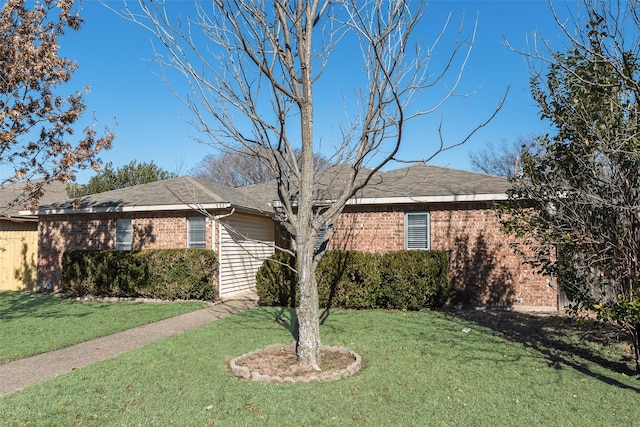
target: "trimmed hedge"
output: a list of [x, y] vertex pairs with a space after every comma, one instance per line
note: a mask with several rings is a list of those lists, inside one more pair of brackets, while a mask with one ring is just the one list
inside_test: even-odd
[[[444, 251], [401, 251], [378, 254], [353, 251], [328, 251], [321, 260], [316, 271], [320, 307], [329, 307], [355, 309], [368, 309], [377, 308], [411, 310], [417, 310], [442, 306], [446, 302], [448, 287], [448, 257]], [[261, 303], [268, 305], [294, 307], [297, 303], [299, 295], [295, 270], [295, 258], [286, 253], [277, 253], [262, 264], [256, 275], [257, 290]]]
[[380, 269], [381, 263], [381, 255], [354, 251], [336, 251], [327, 251], [320, 262], [316, 274], [316, 279], [318, 284], [319, 300], [321, 307], [334, 307], [354, 309], [367, 309], [380, 307], [379, 294], [382, 278]]
[[434, 251], [413, 250], [386, 253], [382, 258], [382, 285], [380, 291], [380, 306], [405, 310], [418, 310], [429, 307], [441, 307], [446, 303], [449, 282], [448, 277], [448, 257], [445, 251]]
[[158, 250], [124, 251], [101, 250], [97, 251], [71, 250], [64, 253], [61, 279], [62, 291], [78, 296], [89, 295], [116, 297], [142, 297], [174, 300], [181, 299], [214, 300], [218, 298], [214, 282], [218, 269], [217, 257], [213, 251], [202, 249], [160, 249]]
[[284, 252], [277, 252], [264, 262], [256, 274], [256, 282], [257, 292], [261, 303], [272, 306], [287, 307], [295, 307], [299, 297], [299, 291], [297, 288], [297, 282], [298, 276], [295, 270], [295, 258], [289, 254]]

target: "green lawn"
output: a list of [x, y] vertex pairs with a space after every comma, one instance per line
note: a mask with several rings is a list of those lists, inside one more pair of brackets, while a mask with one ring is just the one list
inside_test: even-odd
[[49, 351], [153, 322], [205, 307], [206, 303], [196, 302], [164, 303], [136, 303], [78, 302], [49, 295], [26, 292], [0, 292], [0, 363]]
[[[219, 320], [194, 330], [159, 341], [121, 356], [0, 397], [0, 425], [191, 426], [343, 426], [347, 425], [440, 426], [635, 426], [640, 418], [640, 382], [629, 375], [630, 360], [618, 346], [591, 336], [582, 329], [570, 329], [570, 322], [517, 316], [513, 325], [480, 320], [450, 312], [332, 311], [322, 326], [323, 343], [346, 346], [364, 356], [364, 369], [357, 375], [334, 382], [299, 385], [276, 385], [237, 380], [227, 369], [227, 359], [277, 342], [291, 342], [291, 332], [274, 320], [280, 315], [279, 309], [260, 307]], [[540, 329], [538, 335], [524, 334], [527, 324]]]

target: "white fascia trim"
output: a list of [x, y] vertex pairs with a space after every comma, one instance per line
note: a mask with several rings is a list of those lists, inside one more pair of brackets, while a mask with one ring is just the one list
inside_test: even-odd
[[[433, 196], [399, 197], [367, 198], [352, 198], [347, 201], [346, 205], [381, 205], [400, 204], [423, 203], [469, 202], [478, 202], [505, 201], [509, 200], [508, 196], [504, 193], [497, 193], [493, 194], [481, 194], [459, 195]], [[335, 201], [331, 200], [321, 200], [313, 202], [316, 206], [329, 205]], [[275, 208], [280, 208], [284, 205], [279, 201], [274, 201], [270, 204]], [[297, 202], [293, 202], [291, 206], [297, 206]]]
[[[493, 194], [481, 194], [459, 195], [431, 196], [401, 197], [365, 198], [352, 198], [347, 201], [346, 205], [375, 205], [398, 204], [425, 203], [463, 202], [507, 201], [509, 197], [504, 193], [497, 193]], [[331, 200], [314, 201], [314, 205], [328, 205], [334, 202]], [[279, 208], [284, 205], [279, 201], [274, 201], [270, 204], [275, 208]], [[291, 204], [297, 207], [297, 201]]]
[[131, 212], [167, 211], [184, 210], [197, 210], [224, 209], [232, 207], [230, 203], [219, 203], [215, 204], [197, 204], [189, 205], [185, 204], [175, 205], [134, 206], [110, 207], [100, 207], [94, 208], [90, 207], [78, 209], [50, 209], [38, 210], [34, 212], [30, 211], [22, 211], [26, 213], [24, 214], [37, 215], [79, 214], [94, 213], [115, 213], [120, 212], [124, 213]]
[[496, 193], [494, 194], [455, 194], [443, 196], [427, 196], [405, 197], [366, 197], [349, 199], [347, 202], [348, 205], [389, 205], [396, 204], [419, 203], [439, 203], [462, 202], [491, 202], [496, 201], [509, 200], [509, 197], [503, 193]]
[[481, 194], [459, 195], [429, 196], [403, 197], [366, 198], [352, 198], [346, 203], [349, 205], [358, 205], [375, 204], [373, 205], [396, 204], [425, 203], [462, 202], [474, 202], [497, 201], [503, 201], [508, 200], [508, 196], [503, 193], [498, 193], [496, 194]]

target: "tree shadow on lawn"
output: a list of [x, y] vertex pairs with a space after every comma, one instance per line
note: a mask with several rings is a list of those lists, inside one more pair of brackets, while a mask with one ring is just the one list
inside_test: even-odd
[[[499, 336], [534, 350], [546, 358], [549, 366], [559, 370], [566, 366], [611, 385], [640, 393], [640, 388], [625, 384], [611, 377], [595, 371], [589, 365], [594, 364], [614, 373], [619, 373], [632, 377], [638, 374], [632, 369], [633, 362], [626, 337], [610, 325], [606, 325], [593, 319], [575, 318], [562, 314], [554, 315], [505, 311], [462, 310], [442, 310], [444, 316], [457, 318], [492, 330]], [[622, 345], [627, 351], [626, 355], [618, 357], [616, 350], [605, 355], [604, 348], [612, 345]], [[568, 338], [570, 332], [579, 338], [579, 342]]]
[[[456, 319], [488, 329], [494, 332], [496, 336], [534, 350], [546, 360], [548, 365], [558, 370], [570, 368], [610, 385], [640, 393], [640, 382], [638, 387], [623, 383], [613, 377], [617, 372], [634, 378], [633, 362], [630, 351], [622, 355], [623, 349], [618, 349], [607, 352], [605, 347], [615, 345], [628, 345], [627, 339], [612, 327], [591, 319], [577, 319], [564, 315], [535, 314], [519, 312], [450, 309], [440, 311], [444, 319], [451, 320]], [[284, 328], [295, 339], [296, 329], [296, 318], [295, 309], [271, 307], [266, 306], [243, 313], [234, 319], [240, 327], [256, 329], [256, 323], [250, 320], [273, 320], [273, 325]], [[446, 325], [436, 325], [431, 317], [427, 323], [420, 321], [413, 326], [411, 320], [418, 321], [415, 315], [401, 318], [402, 323], [396, 324], [395, 320], [389, 324], [371, 326], [377, 328], [379, 334], [392, 334], [395, 339], [402, 339], [404, 335], [408, 342], [423, 334], [425, 340], [431, 340], [429, 327], [450, 327]], [[453, 338], [449, 344], [441, 343], [445, 346], [459, 344], [458, 338]]]
[[[235, 315], [227, 317], [226, 321], [234, 323], [240, 329], [263, 330], [271, 330], [274, 328], [283, 328], [289, 332], [294, 337], [296, 322], [295, 308], [267, 306], [265, 305], [238, 313]], [[274, 322], [272, 324], [264, 323], [266, 319]], [[258, 325], [269, 325], [267, 326], [256, 326]]]
[[77, 311], [77, 309], [72, 312], [65, 310], [60, 306], [63, 304], [72, 304], [74, 301], [43, 294], [35, 294], [27, 291], [5, 292], [0, 294], [0, 322], [30, 318], [38, 318], [47, 319], [73, 316], [74, 317], [86, 317], [96, 310], [103, 307], [94, 305], [90, 310]]
[[[298, 337], [296, 308], [270, 306], [264, 305], [238, 314], [237, 316], [231, 316], [227, 321], [233, 322], [241, 329], [245, 328], [254, 330], [280, 328], [287, 331], [291, 336], [292, 341], [297, 341]], [[326, 328], [339, 332], [340, 328], [334, 324], [330, 325], [324, 325], [331, 313], [331, 309], [321, 309], [321, 316], [320, 323]], [[267, 326], [259, 327], [255, 325], [262, 324], [265, 320], [269, 320], [273, 321], [272, 326]]]

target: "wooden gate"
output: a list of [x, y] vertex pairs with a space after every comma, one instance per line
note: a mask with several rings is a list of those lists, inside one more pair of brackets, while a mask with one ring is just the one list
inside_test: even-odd
[[15, 290], [35, 290], [36, 284], [37, 256], [37, 223], [33, 222], [20, 222], [0, 221], [0, 291]]

